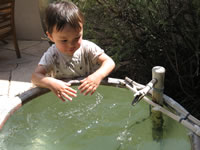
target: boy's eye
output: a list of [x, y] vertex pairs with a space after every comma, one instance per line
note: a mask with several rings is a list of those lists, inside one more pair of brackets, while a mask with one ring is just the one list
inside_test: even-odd
[[67, 42], [67, 40], [63, 40], [60, 42], [65, 43]]

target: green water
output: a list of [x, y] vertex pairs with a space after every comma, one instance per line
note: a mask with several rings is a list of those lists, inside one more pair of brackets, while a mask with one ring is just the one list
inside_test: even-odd
[[133, 94], [129, 90], [120, 88], [104, 86], [101, 85], [93, 96], [82, 96], [79, 92], [77, 98], [73, 99], [73, 102], [68, 102], [64, 103], [60, 100], [52, 93], [45, 94], [26, 104], [20, 109], [8, 120], [0, 133], [0, 150], [82, 150], [190, 150], [191, 148], [189, 139], [187, 135], [187, 130], [181, 125], [169, 118], [164, 117], [164, 125], [163, 138], [159, 141], [152, 141], [152, 127], [149, 115], [149, 105], [142, 101], [135, 106], [131, 106], [131, 102], [133, 98]]

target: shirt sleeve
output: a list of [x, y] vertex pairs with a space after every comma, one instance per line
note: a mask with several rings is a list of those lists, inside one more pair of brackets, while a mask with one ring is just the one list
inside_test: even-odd
[[47, 73], [51, 72], [53, 68], [54, 60], [55, 60], [57, 56], [53, 49], [53, 46], [51, 47], [44, 53], [39, 62], [39, 65], [42, 65], [45, 69]]
[[104, 53], [104, 50], [99, 47], [99, 46], [92, 42], [88, 42], [89, 56], [91, 59], [93, 64], [97, 64], [98, 57], [103, 53]]

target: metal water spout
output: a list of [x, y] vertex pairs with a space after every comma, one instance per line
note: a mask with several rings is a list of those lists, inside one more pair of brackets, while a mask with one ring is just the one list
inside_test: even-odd
[[157, 81], [157, 79], [152, 79], [144, 88], [138, 91], [134, 94], [134, 98], [132, 102], [132, 104], [133, 106], [137, 104], [143, 97], [149, 93], [149, 92], [153, 87], [156, 83]]

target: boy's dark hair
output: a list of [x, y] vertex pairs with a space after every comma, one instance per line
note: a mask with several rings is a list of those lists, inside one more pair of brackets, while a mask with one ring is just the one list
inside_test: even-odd
[[46, 10], [46, 17], [45, 21], [47, 30], [50, 34], [53, 32], [53, 28], [56, 24], [56, 27], [57, 31], [61, 31], [66, 25], [69, 25], [76, 30], [80, 30], [81, 26], [80, 25], [81, 22], [83, 24], [84, 23], [84, 19], [83, 15], [79, 9], [74, 3], [65, 1], [61, 1], [63, 2], [57, 2], [49, 4], [49, 5]]

